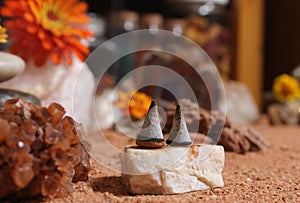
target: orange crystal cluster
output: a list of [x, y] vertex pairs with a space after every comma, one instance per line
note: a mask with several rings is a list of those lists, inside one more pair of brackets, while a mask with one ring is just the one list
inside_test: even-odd
[[90, 169], [89, 156], [86, 150], [87, 143], [81, 140], [83, 130], [77, 130], [79, 125], [70, 117], [65, 115], [65, 109], [56, 103], [50, 104], [48, 108], [32, 104], [22, 99], [11, 99], [6, 101], [3, 108], [0, 112], [0, 199], [23, 198], [30, 198], [39, 196], [43, 196], [52, 198], [66, 195], [72, 187], [71, 183], [88, 179], [88, 172]]

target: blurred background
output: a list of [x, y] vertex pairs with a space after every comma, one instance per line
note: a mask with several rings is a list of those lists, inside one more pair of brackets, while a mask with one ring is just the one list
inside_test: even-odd
[[[90, 7], [90, 12], [97, 14], [106, 25], [106, 38], [123, 31], [113, 27], [112, 19], [119, 18], [118, 23], [127, 21], [128, 30], [148, 27], [152, 20], [153, 25], [166, 29], [176, 28], [177, 23], [177, 32], [185, 32], [185, 35], [206, 48], [225, 78], [237, 80], [247, 84], [259, 108], [263, 109], [264, 105], [264, 93], [271, 90], [274, 78], [281, 73], [289, 73], [300, 63], [300, 42], [299, 38], [300, 34], [300, 27], [292, 25], [296, 22], [300, 7], [300, 0], [291, 0], [287, 1], [281, 0], [217, 0], [213, 1], [197, 0], [154, 0], [150, 1], [130, 0], [86, 0]], [[211, 35], [221, 35], [216, 39], [208, 39], [204, 37], [204, 42], [197, 38], [207, 34], [208, 31]], [[112, 11], [119, 11], [120, 16], [111, 17]], [[211, 27], [214, 22], [225, 27]], [[183, 19], [188, 21], [183, 29], [182, 24]], [[205, 25], [208, 21], [211, 25]]]
[[[89, 6], [89, 14], [92, 20], [90, 25], [96, 36], [90, 43], [90, 49], [93, 50], [104, 41], [117, 35], [132, 30], [149, 28], [170, 30], [175, 33], [184, 35], [200, 45], [210, 56], [218, 68], [224, 81], [231, 80], [239, 81], [247, 85], [259, 109], [264, 110], [266, 105], [271, 101], [270, 94], [275, 77], [283, 73], [290, 73], [300, 62], [300, 27], [294, 25], [297, 21], [300, 8], [300, 0], [291, 0], [287, 1], [281, 0], [154, 0], [150, 1], [132, 0], [85, 0]], [[0, 4], [3, 4], [3, 0], [0, 0]]]

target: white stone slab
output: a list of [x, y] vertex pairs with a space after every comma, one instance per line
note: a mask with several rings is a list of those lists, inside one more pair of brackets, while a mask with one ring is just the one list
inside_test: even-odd
[[225, 160], [224, 149], [222, 146], [209, 145], [192, 145], [194, 146], [178, 147], [167, 146], [160, 149], [142, 149], [137, 147], [131, 146], [125, 148], [121, 156], [122, 172], [123, 183], [127, 186], [129, 192], [133, 194], [176, 194], [218, 187], [222, 187], [224, 185], [222, 176], [222, 172], [224, 167], [224, 158]]

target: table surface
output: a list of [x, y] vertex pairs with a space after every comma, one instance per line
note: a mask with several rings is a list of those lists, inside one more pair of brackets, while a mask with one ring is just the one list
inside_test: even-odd
[[[253, 126], [253, 127], [262, 133], [265, 138], [269, 141], [270, 147], [267, 151], [261, 152], [252, 152], [244, 155], [228, 152], [226, 152], [225, 159], [225, 167], [223, 173], [225, 187], [199, 191], [176, 195], [138, 195], [134, 196], [127, 193], [121, 182], [121, 174], [108, 169], [98, 164], [95, 160], [91, 160], [93, 168], [89, 175], [90, 180], [86, 182], [81, 182], [74, 184], [74, 189], [69, 195], [62, 199], [55, 199], [50, 202], [203, 202], [209, 202], [213, 201], [220, 202], [300, 202], [300, 127], [294, 126], [280, 126], [272, 127], [265, 123], [261, 123]], [[131, 142], [129, 140], [115, 133], [107, 131], [105, 134], [112, 144], [119, 148]]]

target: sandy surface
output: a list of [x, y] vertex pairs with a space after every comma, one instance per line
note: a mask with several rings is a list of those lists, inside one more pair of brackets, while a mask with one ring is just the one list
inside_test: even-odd
[[[48, 202], [213, 202], [300, 202], [300, 127], [271, 127], [265, 124], [253, 126], [264, 135], [271, 145], [268, 151], [256, 153], [249, 153], [242, 155], [226, 152], [225, 166], [223, 174], [225, 186], [220, 188], [206, 190], [177, 195], [139, 195], [135, 196], [127, 194], [126, 190], [121, 183], [120, 173], [109, 170], [98, 164], [96, 161], [92, 160], [92, 165], [93, 169], [90, 173], [90, 180], [87, 182], [81, 182], [74, 185], [74, 190], [66, 197], [62, 199], [46, 200]], [[128, 144], [128, 139], [117, 137], [112, 133], [106, 133], [107, 137], [118, 147]]]

